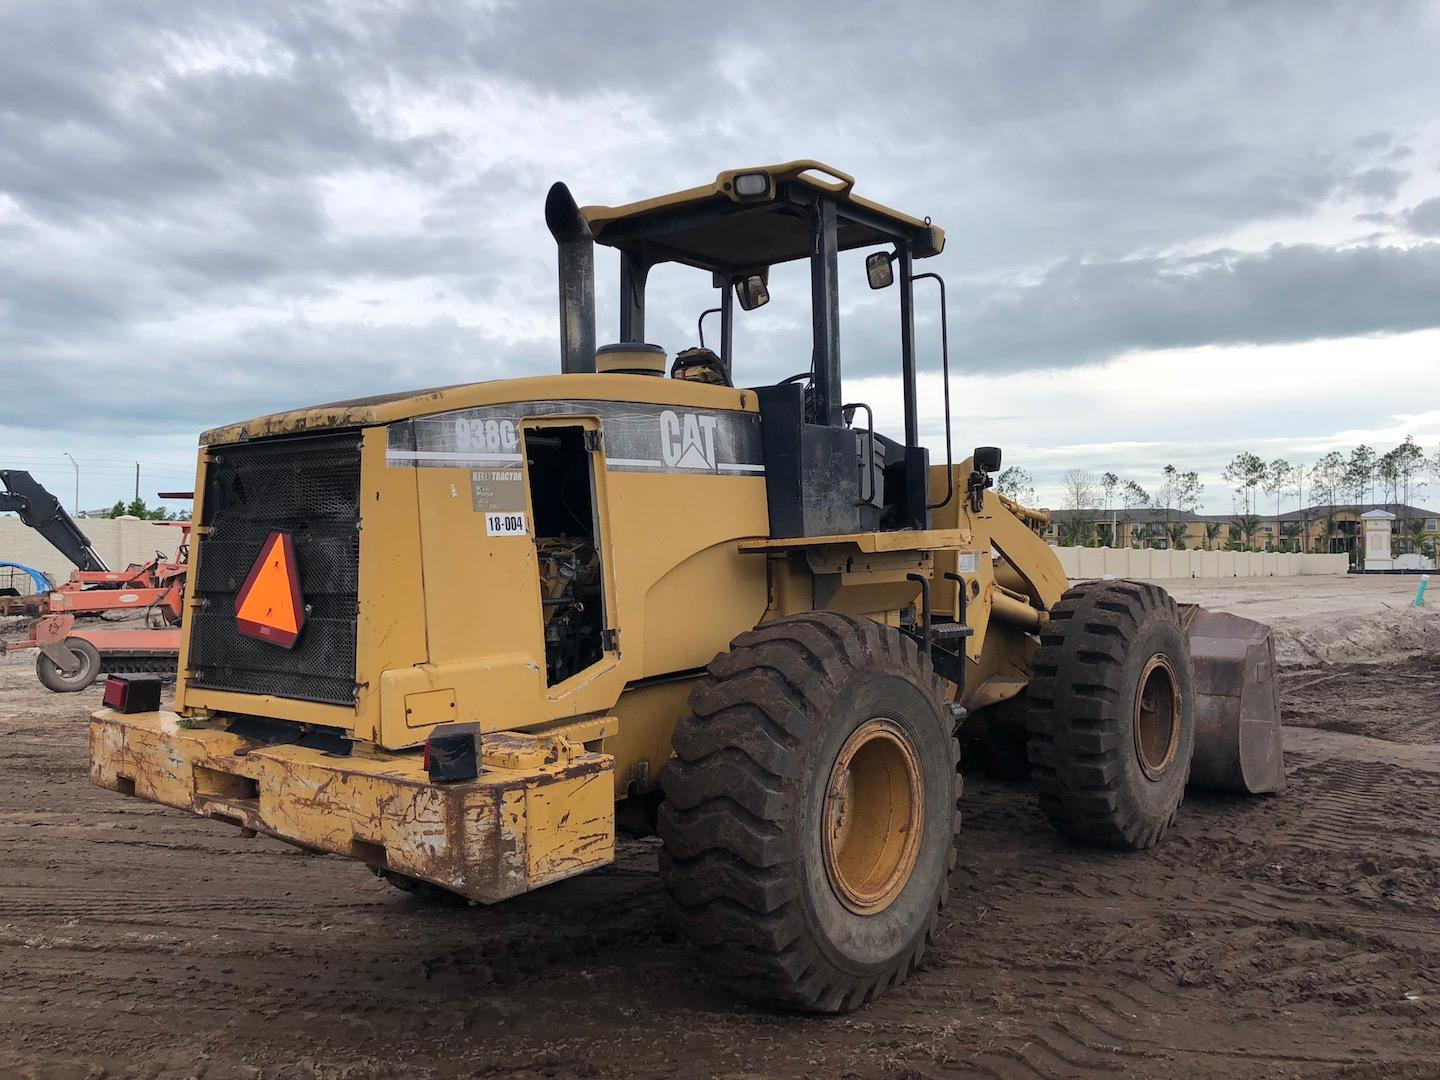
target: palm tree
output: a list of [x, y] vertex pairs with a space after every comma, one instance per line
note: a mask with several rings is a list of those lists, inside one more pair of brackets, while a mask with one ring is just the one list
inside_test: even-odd
[[1170, 546], [1172, 550], [1185, 550], [1186, 546], [1185, 538], [1186, 538], [1187, 526], [1182, 522], [1173, 522], [1168, 527], [1168, 532], [1170, 540]]
[[1217, 538], [1224, 524], [1218, 521], [1204, 523], [1205, 535], [1205, 544], [1206, 550], [1212, 550], [1212, 545]]
[[1253, 538], [1259, 526], [1259, 517], [1253, 514], [1243, 513], [1231, 519], [1231, 540], [1235, 540], [1237, 531], [1243, 541], [1242, 550], [1253, 550], [1254, 546]]
[[1286, 541], [1294, 545], [1294, 550], [1298, 552], [1300, 547], [1298, 538], [1301, 532], [1301, 525], [1297, 522], [1284, 522], [1281, 527], [1281, 532]]
[[1423, 554], [1427, 539], [1424, 519], [1415, 518], [1410, 520], [1407, 538], [1410, 544], [1412, 552]]

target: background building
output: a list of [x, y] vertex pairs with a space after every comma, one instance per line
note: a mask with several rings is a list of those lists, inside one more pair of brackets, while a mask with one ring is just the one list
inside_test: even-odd
[[[1099, 509], [1052, 511], [1052, 520], [1044, 535], [1048, 542], [1058, 545], [1148, 547], [1161, 549], [1228, 550], [1247, 548], [1261, 550], [1320, 553], [1354, 553], [1362, 543], [1361, 514], [1379, 508], [1395, 515], [1393, 546], [1397, 554], [1413, 553], [1434, 555], [1440, 543], [1440, 511], [1400, 503], [1318, 505], [1277, 515], [1210, 515], [1163, 508], [1105, 510]], [[1111, 541], [1111, 524], [1120, 543]]]

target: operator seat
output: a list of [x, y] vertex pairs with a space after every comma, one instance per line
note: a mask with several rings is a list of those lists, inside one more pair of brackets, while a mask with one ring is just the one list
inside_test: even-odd
[[701, 346], [680, 351], [675, 357], [670, 374], [673, 379], [730, 387], [733, 385], [730, 373], [723, 360], [712, 350]]

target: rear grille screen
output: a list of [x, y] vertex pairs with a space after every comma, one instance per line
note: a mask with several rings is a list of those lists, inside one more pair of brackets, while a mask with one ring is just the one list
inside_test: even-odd
[[[360, 432], [270, 440], [214, 449], [205, 484], [203, 523], [209, 530], [199, 544], [197, 573], [191, 586], [201, 607], [190, 609], [189, 681], [192, 686], [350, 706], [355, 696], [359, 536]], [[308, 607], [304, 629], [292, 650], [238, 633], [234, 601], [271, 531], [284, 530], [292, 535], [303, 603]]]

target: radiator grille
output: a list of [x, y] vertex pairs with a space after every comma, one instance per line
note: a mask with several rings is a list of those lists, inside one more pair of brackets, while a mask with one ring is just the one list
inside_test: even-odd
[[[192, 686], [352, 706], [355, 692], [359, 537], [360, 433], [351, 432], [270, 440], [215, 449], [205, 485], [203, 523], [210, 530], [199, 543], [198, 572], [191, 585], [202, 606], [190, 614], [189, 682]], [[292, 650], [240, 634], [235, 623], [235, 599], [269, 534], [276, 529], [291, 533], [308, 620]]]

